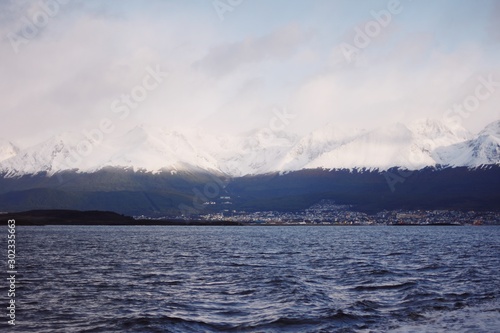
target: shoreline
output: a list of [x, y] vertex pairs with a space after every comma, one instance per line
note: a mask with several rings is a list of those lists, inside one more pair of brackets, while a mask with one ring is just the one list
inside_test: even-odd
[[453, 222], [440, 222], [414, 223], [410, 222], [368, 223], [358, 223], [354, 222], [344, 223], [338, 223], [322, 222], [318, 223], [302, 222], [247, 222], [228, 220], [209, 220], [195, 219], [191, 220], [177, 219], [135, 219], [131, 217], [112, 212], [100, 211], [53, 210], [35, 210], [31, 211], [0, 214], [6, 222], [9, 220], [15, 220], [17, 225], [45, 226], [48, 225], [64, 225], [87, 226], [93, 225], [106, 226], [251, 226], [281, 227], [294, 226], [337, 226], [341, 227], [354, 226], [445, 226], [492, 225], [499, 225], [494, 223], [490, 223], [478, 224], [477, 221]]

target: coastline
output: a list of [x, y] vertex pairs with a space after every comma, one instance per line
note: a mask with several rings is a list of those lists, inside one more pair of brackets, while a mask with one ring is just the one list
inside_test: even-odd
[[407, 223], [402, 222], [398, 223], [334, 223], [286, 222], [245, 222], [229, 220], [209, 220], [195, 219], [191, 220], [181, 219], [135, 219], [131, 217], [112, 212], [102, 211], [53, 210], [35, 210], [26, 212], [4, 213], [0, 214], [4, 221], [15, 220], [17, 225], [39, 226], [58, 225], [66, 225], [85, 226], [89, 225], [116, 226], [251, 226], [281, 227], [294, 226], [338, 226], [342, 227], [353, 226], [453, 226], [460, 226], [475, 225], [473, 220], [469, 223], [445, 222]]

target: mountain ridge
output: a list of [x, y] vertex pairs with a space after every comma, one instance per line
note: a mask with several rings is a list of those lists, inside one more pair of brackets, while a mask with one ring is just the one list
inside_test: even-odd
[[[445, 168], [429, 167], [411, 172], [394, 168], [384, 172], [365, 170], [334, 170], [313, 169], [279, 173], [229, 178], [204, 172], [192, 172], [180, 171], [173, 174], [167, 171], [154, 173], [109, 168], [90, 173], [65, 172], [51, 176], [44, 174], [5, 178], [0, 177], [0, 211], [11, 212], [39, 209], [105, 210], [128, 215], [164, 216], [199, 215], [210, 213], [226, 213], [230, 215], [232, 211], [275, 211], [288, 212], [304, 209], [322, 200], [332, 200], [339, 204], [352, 205], [357, 211], [372, 212], [395, 209], [459, 210], [500, 211], [500, 165], [492, 165], [473, 169], [465, 167]], [[395, 181], [390, 184], [386, 174], [391, 174]]]
[[310, 169], [354, 169], [385, 170], [395, 167], [411, 170], [418, 170], [429, 166], [472, 167], [500, 163], [500, 121], [493, 122], [474, 136], [458, 125], [430, 119], [423, 119], [409, 124], [395, 123], [371, 130], [351, 130], [328, 124], [303, 136], [299, 136], [284, 132], [255, 131], [251, 134], [236, 136], [190, 132], [172, 131], [164, 128], [144, 125], [136, 126], [120, 137], [111, 138], [97, 142], [96, 138], [70, 132], [62, 133], [36, 145], [21, 150], [9, 142], [0, 140], [0, 172], [5, 178], [45, 172], [49, 175], [71, 170], [90, 173], [109, 167], [151, 172], [190, 170], [201, 170], [212, 173], [220, 173], [233, 177]]

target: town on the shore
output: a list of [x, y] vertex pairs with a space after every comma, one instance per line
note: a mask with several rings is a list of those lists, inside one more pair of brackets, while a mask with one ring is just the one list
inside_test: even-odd
[[135, 219], [146, 220], [165, 220], [219, 222], [233, 222], [237, 224], [260, 225], [500, 225], [500, 212], [486, 211], [431, 210], [385, 210], [372, 214], [356, 211], [349, 205], [342, 205], [330, 200], [323, 200], [303, 211], [291, 212], [265, 211], [249, 212], [232, 210], [227, 207], [218, 212], [201, 212], [197, 214], [159, 217], [136, 216]]

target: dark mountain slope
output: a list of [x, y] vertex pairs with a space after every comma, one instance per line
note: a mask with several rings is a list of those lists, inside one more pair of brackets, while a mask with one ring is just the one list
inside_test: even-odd
[[[338, 204], [348, 204], [361, 211], [374, 212], [386, 209], [439, 209], [500, 211], [500, 166], [491, 166], [480, 169], [454, 168], [435, 169], [431, 168], [411, 172], [394, 169], [384, 172], [361, 170], [338, 170], [334, 171], [320, 170], [303, 170], [282, 175], [274, 174], [241, 177], [232, 179], [200, 172], [172, 174], [168, 172], [155, 174], [112, 169], [86, 174], [68, 172], [50, 177], [42, 174], [17, 178], [0, 178], [0, 211], [23, 211], [35, 209], [107, 210], [129, 215], [177, 215], [187, 207], [193, 213], [213, 212], [225, 209], [252, 211], [272, 210], [279, 211], [296, 211], [306, 208], [323, 199], [335, 200]], [[230, 196], [231, 205], [222, 205], [222, 196]], [[201, 205], [206, 200], [211, 201], [213, 205]]]

